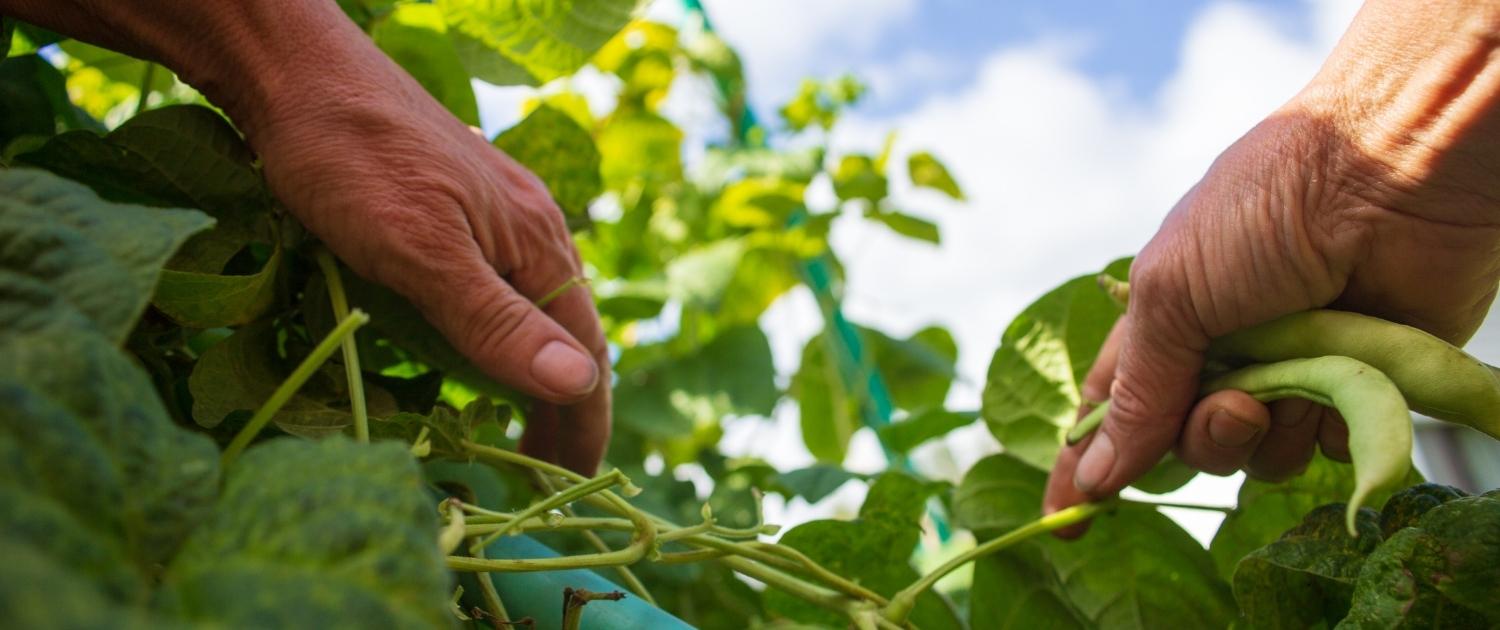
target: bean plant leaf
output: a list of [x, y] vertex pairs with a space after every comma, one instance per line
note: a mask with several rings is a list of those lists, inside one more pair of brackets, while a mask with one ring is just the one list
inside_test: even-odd
[[421, 472], [406, 447], [393, 443], [361, 445], [341, 438], [313, 442], [283, 437], [252, 448], [227, 471], [223, 492], [213, 516], [186, 541], [164, 584], [163, 607], [188, 620], [227, 627], [266, 626], [374, 626], [413, 628], [448, 626], [451, 619], [446, 605], [450, 579], [437, 544], [437, 513], [423, 485]]
[[867, 218], [883, 224], [897, 233], [907, 237], [936, 245], [941, 243], [941, 233], [937, 224], [928, 220], [908, 214], [890, 210], [873, 210], [865, 214]]
[[821, 462], [832, 464], [842, 464], [850, 439], [860, 427], [861, 399], [850, 387], [863, 384], [847, 384], [844, 376], [834, 358], [832, 344], [826, 331], [813, 337], [803, 348], [800, 367], [793, 377], [789, 393], [798, 400], [802, 439], [810, 453]]
[[638, 7], [638, 0], [439, 0], [437, 4], [448, 22], [450, 36], [464, 65], [473, 77], [498, 85], [538, 85], [575, 72], [619, 30], [627, 24]]
[[601, 158], [601, 171], [604, 183], [609, 190], [623, 191], [632, 186], [640, 186], [647, 191], [654, 191], [665, 185], [681, 181], [683, 174], [681, 151], [683, 132], [668, 120], [656, 114], [638, 110], [616, 111], [605, 122], [597, 137], [597, 145]]
[[1432, 483], [1422, 483], [1398, 491], [1387, 500], [1380, 513], [1380, 528], [1383, 536], [1389, 538], [1402, 529], [1416, 525], [1418, 520], [1428, 511], [1449, 501], [1467, 496], [1466, 492], [1454, 487]]
[[872, 329], [862, 327], [860, 331], [869, 348], [873, 362], [888, 387], [894, 405], [907, 410], [940, 407], [946, 398], [956, 373], [957, 345], [951, 333], [944, 328], [932, 326], [917, 331], [906, 339], [899, 340]]
[[800, 496], [809, 503], [817, 503], [839, 489], [849, 481], [864, 477], [837, 466], [825, 464], [818, 464], [809, 467], [781, 473], [776, 476], [776, 481], [795, 496]]
[[212, 328], [242, 325], [256, 320], [269, 311], [275, 302], [277, 282], [283, 258], [281, 249], [277, 246], [258, 272], [248, 275], [225, 275], [168, 269], [163, 270], [152, 302], [154, 306], [180, 325], [195, 328]]
[[419, 445], [425, 441], [432, 455], [457, 459], [466, 459], [468, 451], [463, 442], [474, 440], [476, 432], [483, 426], [494, 424], [503, 432], [511, 417], [511, 408], [504, 406], [497, 407], [488, 398], [480, 397], [469, 403], [462, 411], [456, 412], [445, 406], [434, 407], [430, 413], [422, 414], [407, 412], [398, 413], [386, 418], [380, 418], [370, 424], [372, 437], [398, 440], [408, 445]]
[[[1016, 611], [1007, 623], [1014, 627], [1026, 627], [1052, 614], [1083, 619], [1089, 626], [1105, 628], [1224, 627], [1234, 614], [1228, 585], [1214, 574], [1212, 559], [1194, 539], [1169, 519], [1148, 506], [1126, 505], [1095, 519], [1084, 538], [1067, 543], [1042, 534], [996, 556], [970, 596], [976, 611]], [[1046, 474], [1013, 455], [1003, 454], [981, 460], [966, 476], [953, 497], [956, 522], [975, 531], [983, 541], [1039, 518]]]
[[1346, 530], [1343, 503], [1326, 505], [1309, 512], [1300, 524], [1269, 545], [1253, 552], [1240, 561], [1234, 573], [1233, 586], [1242, 621], [1254, 628], [1307, 628], [1323, 624], [1334, 625], [1348, 613], [1355, 582], [1366, 557], [1382, 540], [1374, 510], [1361, 509], [1357, 521], [1358, 538], [1349, 536]]
[[[769, 415], [779, 395], [775, 382], [769, 343], [759, 327], [744, 327], [723, 332], [706, 345], [686, 355], [666, 356], [634, 369], [621, 368], [619, 384], [615, 387], [615, 417], [619, 425], [655, 438], [681, 437], [691, 434], [697, 426], [716, 425], [726, 415]], [[622, 357], [620, 365], [627, 365], [628, 357]]]
[[461, 121], [473, 126], [479, 126], [478, 107], [468, 73], [464, 68], [454, 44], [449, 38], [443, 12], [433, 4], [402, 3], [391, 6], [380, 16], [371, 18], [370, 33], [376, 45], [420, 83], [424, 89]]
[[908, 158], [908, 170], [911, 181], [915, 186], [930, 188], [943, 193], [954, 199], [962, 201], [966, 198], [957, 183], [952, 177], [945, 166], [934, 156], [927, 152], [912, 153]]
[[542, 179], [572, 228], [581, 229], [589, 224], [588, 206], [603, 190], [600, 168], [600, 155], [589, 132], [564, 112], [546, 105], [538, 107], [517, 125], [500, 134], [494, 141], [494, 145], [521, 163]]
[[[196, 363], [188, 380], [189, 389], [193, 396], [192, 416], [199, 425], [208, 428], [216, 427], [234, 412], [255, 412], [291, 372], [296, 362], [282, 359], [278, 354], [277, 331], [270, 321], [261, 321], [239, 328], [231, 336], [209, 348]], [[353, 424], [353, 417], [347, 406], [347, 397], [337, 389], [344, 374], [339, 370], [337, 379], [330, 377], [327, 372], [319, 372], [290, 399], [272, 419], [278, 428], [286, 432], [307, 437], [321, 437], [340, 432]]]
[[878, 431], [881, 442], [884, 446], [898, 453], [906, 453], [929, 440], [941, 437], [955, 430], [974, 423], [978, 418], [977, 412], [957, 412], [938, 408], [926, 410], [912, 415], [907, 418], [882, 427]]
[[1489, 497], [1468, 497], [1451, 500], [1424, 513], [1413, 527], [1400, 530], [1367, 557], [1356, 583], [1351, 610], [1339, 628], [1393, 627], [1464, 628], [1500, 625], [1500, 593], [1494, 586], [1500, 582], [1500, 501]]
[[[1271, 483], [1249, 479], [1240, 487], [1235, 511], [1228, 515], [1215, 535], [1210, 550], [1222, 576], [1231, 577], [1238, 562], [1249, 553], [1274, 541], [1284, 532], [1301, 522], [1303, 515], [1324, 504], [1346, 501], [1354, 488], [1353, 466], [1328, 459], [1320, 454], [1315, 456], [1301, 475], [1281, 483]], [[1420, 475], [1413, 466], [1407, 477], [1397, 487], [1405, 487], [1422, 482]], [[1371, 505], [1381, 505], [1391, 494], [1387, 492], [1373, 496], [1367, 501]]]
[[[1029, 305], [1005, 330], [999, 347], [991, 361], [983, 394], [981, 413], [993, 434], [1008, 451], [1037, 468], [1050, 469], [1068, 428], [1073, 425], [1081, 399], [1078, 388], [1121, 310], [1099, 287], [1093, 274], [1072, 279]], [[1130, 260], [1124, 258], [1109, 265], [1105, 272], [1122, 279], [1126, 277]]]
[[46, 60], [34, 53], [0, 59], [0, 101], [6, 104], [5, 116], [0, 116], [0, 148], [9, 145], [12, 141], [25, 136], [46, 137], [70, 129], [97, 128], [97, 124], [73, 106], [69, 100], [62, 74]]
[[878, 203], [888, 195], [888, 183], [885, 175], [876, 169], [873, 158], [866, 155], [848, 155], [843, 157], [832, 174], [832, 182], [835, 193], [840, 200], [848, 201], [858, 199], [864, 200], [872, 204]]
[[51, 328], [77, 326], [86, 321], [115, 343], [122, 343], [146, 305], [162, 265], [189, 236], [210, 226], [213, 221], [198, 212], [149, 208], [106, 202], [87, 187], [32, 168], [0, 171], [0, 233], [4, 233], [8, 244], [0, 255], [8, 299], [0, 307], [1, 337], [24, 336]]
[[[910, 564], [909, 557], [921, 533], [919, 521], [924, 511], [925, 500], [937, 488], [903, 473], [887, 472], [874, 479], [857, 520], [816, 520], [794, 527], [782, 536], [779, 543], [797, 549], [835, 573], [853, 580], [865, 587], [889, 597], [919, 576]], [[796, 621], [834, 627], [842, 624], [840, 617], [780, 591], [768, 590], [764, 595], [767, 609]], [[910, 620], [919, 627], [958, 627], [958, 622], [938, 598], [930, 592], [919, 598]]]
[[179, 105], [150, 110], [131, 119], [104, 137], [88, 131], [73, 131], [53, 138], [40, 148], [17, 157], [20, 162], [41, 167], [88, 185], [106, 199], [150, 205], [195, 208], [207, 213], [219, 222], [213, 230], [191, 240], [170, 266], [176, 270], [215, 274], [247, 243], [255, 239], [257, 226], [270, 208], [270, 196], [253, 162], [255, 158], [236, 132], [217, 112], [201, 106]]

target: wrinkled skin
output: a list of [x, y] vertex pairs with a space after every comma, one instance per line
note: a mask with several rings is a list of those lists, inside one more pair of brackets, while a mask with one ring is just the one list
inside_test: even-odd
[[[1263, 405], [1241, 392], [1221, 392], [1197, 401], [1197, 377], [1210, 339], [1288, 313], [1323, 307], [1363, 312], [1421, 328], [1461, 345], [1480, 325], [1500, 283], [1500, 186], [1493, 167], [1500, 162], [1500, 69], [1491, 59], [1500, 10], [1496, 3], [1428, 3], [1426, 23], [1394, 3], [1370, 2], [1320, 74], [1304, 92], [1230, 147], [1175, 207], [1132, 266], [1130, 308], [1112, 332], [1082, 389], [1085, 400], [1111, 400], [1111, 413], [1093, 437], [1062, 452], [1050, 478], [1044, 506], [1047, 512], [1119, 492], [1171, 450], [1191, 466], [1220, 475], [1243, 469], [1256, 478], [1281, 480], [1301, 472], [1318, 446], [1331, 458], [1348, 461], [1347, 428], [1333, 411], [1300, 400]], [[1060, 533], [1078, 536], [1081, 526]]]
[[0, 12], [88, 41], [164, 63], [226, 111], [261, 159], [269, 185], [280, 201], [357, 274], [386, 285], [410, 299], [450, 342], [490, 376], [537, 398], [521, 448], [589, 475], [597, 467], [610, 434], [609, 365], [601, 327], [588, 290], [575, 285], [539, 310], [532, 303], [584, 273], [561, 212], [538, 179], [447, 112], [350, 22], [331, 0], [206, 0], [186, 4], [161, 0], [0, 0]]

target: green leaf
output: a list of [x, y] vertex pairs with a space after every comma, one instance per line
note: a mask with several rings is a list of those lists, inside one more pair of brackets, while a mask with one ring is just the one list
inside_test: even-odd
[[537, 85], [571, 74], [587, 63], [592, 54], [628, 23], [638, 6], [636, 0], [439, 0], [437, 4], [447, 19], [450, 36], [465, 66], [474, 77], [498, 85]]
[[1347, 614], [1356, 579], [1367, 555], [1382, 541], [1373, 510], [1361, 509], [1356, 522], [1360, 537], [1350, 537], [1346, 530], [1343, 504], [1329, 504], [1309, 512], [1300, 524], [1267, 546], [1253, 552], [1240, 561], [1234, 573], [1233, 585], [1242, 620], [1255, 628], [1303, 628], [1335, 624]]
[[1350, 613], [1339, 628], [1468, 628], [1500, 625], [1500, 555], [1500, 501], [1486, 497], [1466, 497], [1449, 501], [1424, 513], [1415, 526], [1397, 532], [1366, 559], [1356, 584]]
[[805, 184], [777, 177], [751, 177], [727, 185], [720, 193], [711, 210], [712, 214], [732, 227], [784, 229], [794, 214], [802, 209]]
[[862, 476], [848, 471], [838, 466], [823, 464], [818, 464], [813, 466], [778, 474], [775, 480], [791, 492], [793, 496], [800, 496], [809, 503], [817, 503], [837, 490], [850, 480], [863, 478]]
[[588, 205], [603, 189], [600, 171], [600, 155], [589, 132], [566, 113], [542, 104], [519, 123], [501, 134], [494, 140], [494, 145], [524, 165], [543, 180], [552, 196], [567, 217], [570, 227], [577, 229], [589, 224]]
[[[858, 518], [850, 521], [817, 520], [794, 527], [783, 535], [779, 542], [802, 552], [834, 573], [853, 580], [887, 598], [919, 577], [908, 561], [921, 533], [919, 521], [924, 511], [925, 500], [936, 488], [901, 472], [886, 472], [873, 482]], [[764, 595], [767, 609], [796, 621], [840, 628], [845, 623], [840, 617], [781, 591], [769, 589]], [[937, 628], [958, 627], [959, 623], [936, 596], [929, 592], [919, 598], [911, 619], [915, 626]]]
[[[1247, 479], [1240, 488], [1235, 511], [1228, 515], [1215, 535], [1210, 550], [1222, 576], [1229, 577], [1233, 575], [1236, 564], [1249, 553], [1273, 542], [1284, 532], [1302, 521], [1303, 515], [1324, 504], [1346, 501], [1353, 489], [1353, 466], [1328, 459], [1320, 454], [1315, 456], [1301, 475], [1279, 484]], [[1414, 466], [1399, 488], [1422, 482]], [[1368, 505], [1381, 505], [1390, 494], [1382, 493], [1369, 498]]]
[[881, 427], [878, 431], [882, 445], [898, 453], [906, 453], [929, 440], [941, 437], [957, 429], [974, 423], [978, 418], [978, 414], [974, 412], [955, 412], [938, 408], [927, 410], [913, 415], [903, 420]]
[[802, 350], [800, 368], [792, 379], [789, 393], [798, 400], [802, 438], [809, 451], [821, 462], [838, 464], [843, 461], [849, 440], [861, 425], [859, 399], [849, 388], [831, 356], [830, 341], [826, 331], [812, 338]]
[[944, 403], [956, 372], [957, 345], [950, 332], [941, 327], [931, 326], [914, 333], [905, 340], [898, 340], [868, 328], [860, 329], [872, 355], [872, 360], [888, 387], [892, 400], [898, 407], [909, 410], [939, 407]]
[[986, 537], [994, 537], [1021, 526], [1041, 516], [1042, 492], [1046, 482], [1047, 474], [1008, 454], [1002, 453], [987, 457], [974, 464], [965, 475], [953, 497], [953, 510], [956, 523]]
[[[636, 368], [620, 367], [619, 380], [615, 388], [615, 418], [620, 426], [654, 438], [680, 437], [692, 434], [697, 426], [717, 426], [726, 415], [769, 415], [780, 394], [775, 384], [769, 343], [759, 327], [748, 326], [723, 332], [707, 344], [686, 355], [668, 356]], [[622, 355], [620, 366], [626, 366], [631, 359]], [[651, 350], [633, 349], [628, 355]]]
[[23, 136], [49, 136], [68, 129], [98, 128], [96, 124], [74, 107], [68, 99], [63, 77], [51, 64], [35, 53], [0, 59], [0, 102], [6, 105], [5, 115], [0, 117], [0, 148]]
[[[1211, 557], [1194, 539], [1172, 521], [1149, 507], [1126, 505], [1095, 519], [1084, 538], [1068, 543], [1043, 534], [996, 555], [989, 568], [977, 573], [971, 600], [983, 611], [1016, 610], [1011, 627], [1028, 627], [1044, 615], [1074, 610], [1089, 626], [1107, 628], [1225, 627], [1234, 612], [1228, 585], [1215, 575]], [[1039, 518], [1046, 474], [1018, 458], [1003, 453], [980, 461], [966, 476], [953, 497], [956, 522], [974, 530], [983, 541]]]
[[496, 425], [502, 433], [511, 418], [511, 409], [506, 406], [496, 407], [488, 398], [480, 397], [471, 402], [460, 412], [455, 412], [444, 406], [436, 406], [427, 414], [401, 412], [387, 418], [380, 418], [371, 424], [371, 433], [373, 438], [398, 440], [410, 446], [420, 443], [419, 437], [430, 443], [431, 454], [435, 456], [467, 460], [469, 451], [462, 443], [474, 440], [476, 431], [486, 425]]
[[122, 343], [145, 307], [162, 265], [189, 235], [211, 226], [211, 220], [196, 212], [147, 208], [106, 202], [84, 186], [41, 171], [26, 169], [0, 170], [0, 229], [9, 244], [0, 257], [8, 299], [0, 307], [0, 337], [27, 336], [44, 330], [76, 327], [85, 321], [115, 343]]
[[1455, 487], [1432, 483], [1422, 483], [1398, 491], [1387, 500], [1380, 513], [1380, 528], [1383, 536], [1389, 538], [1400, 530], [1417, 524], [1418, 519], [1432, 509], [1449, 501], [1467, 496], [1469, 494]]
[[885, 175], [875, 169], [874, 160], [868, 155], [847, 155], [841, 159], [837, 168], [832, 174], [832, 183], [835, 192], [840, 200], [862, 199], [874, 204], [885, 198], [888, 193], [888, 184]]
[[944, 165], [930, 153], [926, 152], [912, 153], [908, 158], [908, 168], [910, 179], [915, 186], [930, 188], [946, 194], [956, 200], [964, 200], [965, 196]]
[[883, 224], [899, 234], [936, 245], [941, 243], [941, 236], [939, 227], [931, 221], [900, 212], [880, 210], [865, 213], [867, 218]]
[[187, 540], [164, 585], [164, 607], [191, 621], [225, 627], [268, 626], [375, 626], [405, 628], [445, 627], [451, 623], [446, 603], [451, 581], [437, 543], [438, 516], [415, 461], [403, 446], [394, 443], [359, 444], [340, 438], [312, 442], [283, 437], [250, 449], [226, 474], [223, 493], [213, 516]]
[[377, 46], [395, 61], [424, 87], [430, 94], [456, 117], [470, 126], [479, 126], [478, 108], [468, 74], [453, 43], [449, 38], [443, 12], [436, 5], [404, 3], [394, 5], [388, 12], [372, 21], [370, 34]]
[[282, 251], [278, 246], [259, 272], [249, 275], [224, 275], [167, 269], [163, 270], [152, 302], [154, 306], [180, 325], [193, 328], [213, 328], [242, 325], [256, 320], [269, 311], [274, 304], [276, 293], [276, 280], [281, 269]]
[[[1098, 286], [1094, 273], [1072, 279], [1029, 305], [1007, 328], [990, 365], [982, 400], [981, 414], [994, 435], [1008, 451], [1037, 468], [1050, 469], [1069, 427], [1073, 424], [1081, 400], [1078, 388], [1121, 311]], [[1106, 272], [1123, 279], [1128, 269], [1128, 258], [1110, 264]]]
[[1165, 494], [1179, 489], [1197, 476], [1198, 471], [1179, 460], [1174, 454], [1169, 452], [1150, 470], [1132, 483], [1131, 487], [1152, 494]]
[[970, 593], [970, 620], [984, 620], [987, 628], [1028, 630], [1034, 628], [1084, 629], [1092, 626], [1069, 600], [1064, 587], [1047, 565], [1048, 561], [1039, 545], [1026, 545], [1019, 548], [981, 558], [976, 561]]
[[[208, 428], [216, 427], [235, 411], [255, 412], [291, 372], [295, 362], [282, 359], [278, 354], [277, 331], [269, 321], [260, 321], [238, 329], [228, 338], [209, 348], [194, 366], [188, 381], [189, 391], [193, 394], [192, 416], [199, 425]], [[330, 377], [327, 372], [319, 372], [291, 398], [272, 420], [281, 431], [306, 437], [321, 437], [340, 432], [352, 425], [353, 418], [347, 407], [347, 396], [339, 393], [343, 373], [340, 369], [337, 378]]]
[[170, 265], [175, 270], [217, 274], [246, 243], [256, 239], [256, 227], [269, 211], [271, 198], [254, 164], [254, 157], [233, 128], [217, 112], [201, 106], [181, 105], [153, 109], [131, 119], [104, 137], [85, 131], [68, 132], [52, 139], [37, 150], [17, 156], [19, 162], [35, 165], [86, 184], [106, 199], [150, 205], [188, 207], [202, 210], [219, 221], [213, 230], [191, 240]]
[[678, 48], [677, 33], [674, 28], [657, 22], [645, 21], [634, 21], [616, 35], [593, 56], [593, 64], [600, 69], [617, 75], [623, 82], [617, 107], [642, 107], [655, 110], [665, 98], [676, 76], [676, 65]]
[[601, 158], [601, 171], [604, 183], [609, 190], [622, 191], [629, 190], [631, 186], [640, 186], [649, 191], [681, 181], [683, 176], [681, 148], [684, 133], [667, 119], [652, 113], [638, 110], [617, 111], [607, 119], [597, 137], [597, 145]]

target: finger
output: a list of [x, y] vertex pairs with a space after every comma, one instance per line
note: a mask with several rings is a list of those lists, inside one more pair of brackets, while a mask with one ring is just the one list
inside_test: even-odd
[[1179, 458], [1191, 467], [1220, 476], [1232, 474], [1246, 465], [1270, 427], [1271, 421], [1269, 408], [1242, 391], [1226, 390], [1209, 395], [1197, 403], [1191, 413], [1178, 442], [1177, 451]]
[[1096, 498], [1111, 496], [1152, 468], [1175, 443], [1181, 424], [1193, 401], [1206, 340], [1195, 328], [1182, 325], [1185, 320], [1171, 305], [1161, 302], [1137, 281], [1132, 304], [1132, 317], [1126, 324], [1121, 342], [1115, 379], [1110, 391], [1110, 410], [1099, 431], [1080, 457], [1074, 475], [1074, 483], [1081, 492]]
[[1080, 388], [1082, 401], [1077, 415], [1080, 419], [1094, 408], [1108, 399], [1110, 387], [1114, 380], [1118, 361], [1120, 342], [1128, 321], [1128, 315], [1119, 319], [1112, 328], [1084, 380]]
[[1347, 425], [1336, 410], [1326, 409], [1319, 420], [1318, 442], [1321, 452], [1327, 457], [1336, 461], [1347, 463], [1351, 462], [1351, 456], [1348, 446], [1348, 437], [1349, 431]]
[[1274, 402], [1270, 407], [1272, 423], [1270, 428], [1245, 468], [1250, 477], [1265, 481], [1278, 482], [1299, 474], [1311, 459], [1314, 451], [1322, 407], [1307, 400], [1293, 399]]
[[[1092, 435], [1078, 444], [1064, 448], [1059, 454], [1049, 476], [1042, 506], [1043, 514], [1051, 514], [1060, 510], [1089, 501], [1091, 497], [1076, 488], [1073, 480], [1079, 457], [1093, 439]], [[1085, 522], [1055, 530], [1053, 534], [1062, 539], [1074, 539], [1086, 533], [1089, 523]]]
[[435, 286], [413, 291], [419, 308], [477, 367], [493, 378], [533, 396], [555, 403], [577, 402], [592, 393], [600, 380], [600, 371], [592, 354], [559, 324], [543, 313], [502, 279], [486, 263], [476, 258], [471, 265], [453, 265]]

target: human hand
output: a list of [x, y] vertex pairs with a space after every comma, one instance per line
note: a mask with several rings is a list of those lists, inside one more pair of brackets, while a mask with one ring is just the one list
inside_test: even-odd
[[[1449, 41], [1402, 38], [1392, 47], [1391, 7], [1377, 1], [1368, 6], [1317, 79], [1302, 94], [1231, 147], [1177, 205], [1132, 267], [1130, 308], [1112, 332], [1081, 390], [1086, 401], [1111, 400], [1111, 410], [1099, 432], [1060, 454], [1049, 481], [1043, 508], [1049, 513], [1077, 503], [1110, 496], [1149, 470], [1170, 449], [1192, 467], [1220, 475], [1243, 469], [1254, 477], [1278, 481], [1301, 471], [1319, 445], [1328, 457], [1348, 461], [1347, 428], [1334, 412], [1301, 400], [1265, 406], [1242, 392], [1221, 392], [1196, 401], [1197, 378], [1210, 339], [1290, 313], [1324, 306], [1366, 313], [1421, 328], [1460, 345], [1481, 323], [1500, 281], [1500, 188], [1487, 166], [1497, 158], [1499, 71], [1486, 61], [1493, 43], [1455, 50], [1468, 34], [1493, 31], [1455, 4], [1434, 17], [1454, 23]], [[1079, 535], [1077, 526], [1061, 534]]]
[[[389, 287], [411, 300], [449, 341], [487, 375], [540, 399], [529, 413], [522, 450], [591, 475], [602, 456], [609, 434], [610, 408], [609, 366], [604, 337], [588, 290], [574, 283], [584, 272], [561, 213], [538, 178], [458, 121], [353, 28], [324, 35], [336, 39], [319, 44], [335, 61], [320, 59], [315, 82], [301, 85], [296, 68], [283, 68], [275, 86], [251, 104], [235, 100], [246, 126], [248, 140], [261, 158], [268, 183], [281, 202], [357, 274]], [[568, 287], [539, 310], [533, 303], [563, 287]]]

